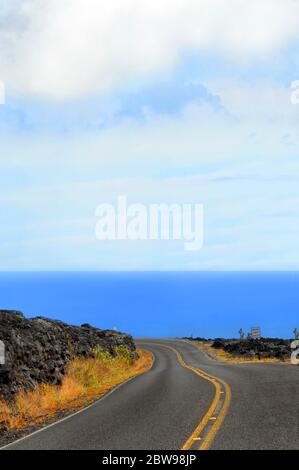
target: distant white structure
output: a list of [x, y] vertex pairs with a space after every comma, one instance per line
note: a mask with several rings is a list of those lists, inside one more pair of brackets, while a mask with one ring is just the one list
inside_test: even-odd
[[299, 339], [299, 331], [296, 327], [293, 332], [294, 333], [294, 337], [296, 340]]
[[255, 327], [251, 327], [251, 331], [250, 336], [252, 339], [260, 339], [261, 337], [261, 328], [258, 326], [253, 326]]

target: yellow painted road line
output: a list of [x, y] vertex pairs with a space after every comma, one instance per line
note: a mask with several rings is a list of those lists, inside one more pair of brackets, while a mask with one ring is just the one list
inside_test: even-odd
[[[194, 445], [194, 441], [198, 440], [202, 441], [198, 450], [205, 450], [209, 449], [227, 414], [230, 405], [231, 397], [231, 390], [229, 385], [221, 379], [211, 375], [198, 368], [190, 366], [186, 363], [180, 353], [173, 347], [168, 345], [157, 343], [146, 343], [162, 347], [172, 350], [176, 355], [180, 364], [184, 367], [190, 370], [202, 378], [212, 383], [215, 388], [215, 395], [210, 407], [196, 428], [181, 448], [181, 450], [189, 450]], [[214, 422], [210, 428], [204, 438], [201, 438], [201, 434], [207, 425], [210, 423], [212, 418]], [[217, 407], [223, 397], [223, 391], [221, 385], [224, 387], [225, 393], [225, 397], [221, 405], [221, 409], [217, 412], [217, 416], [215, 416]]]
[[[206, 374], [211, 378], [219, 382], [223, 385], [225, 391], [225, 399], [216, 421], [210, 430], [207, 434], [204, 440], [198, 450], [208, 450], [211, 446], [211, 445], [215, 438], [217, 433], [219, 430], [227, 414], [229, 409], [232, 396], [230, 386], [224, 380], [215, 377], [209, 374]], [[198, 346], [193, 345], [190, 341], [186, 340], [181, 340], [181, 341], [191, 345], [200, 350]], [[222, 390], [220, 394], [224, 393]]]
[[217, 380], [224, 385], [225, 391], [225, 399], [219, 414], [216, 421], [207, 434], [204, 441], [202, 443], [199, 448], [199, 450], [208, 450], [210, 447], [216, 436], [216, 435], [220, 428], [228, 412], [231, 400], [231, 390], [229, 385], [224, 381], [220, 379]]

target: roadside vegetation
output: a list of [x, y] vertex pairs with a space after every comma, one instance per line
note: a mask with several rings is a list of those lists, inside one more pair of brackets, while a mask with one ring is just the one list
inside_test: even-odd
[[100, 348], [93, 349], [93, 357], [89, 358], [77, 357], [68, 364], [66, 373], [60, 386], [45, 384], [38, 385], [34, 390], [28, 391], [21, 390], [12, 404], [0, 400], [0, 427], [10, 430], [19, 430], [47, 422], [55, 417], [58, 413], [76, 410], [88, 405], [108, 392], [114, 387], [131, 378], [147, 371], [152, 366], [152, 356], [148, 351], [138, 350], [138, 358], [134, 359], [130, 350], [124, 346], [117, 346], [116, 351], [117, 355], [114, 357]]
[[238, 356], [230, 353], [221, 348], [217, 348], [213, 347], [211, 343], [204, 341], [199, 341], [195, 340], [193, 342], [206, 352], [209, 356], [220, 361], [225, 362], [237, 364], [240, 363], [280, 363], [287, 364], [291, 361], [283, 361], [274, 357], [266, 357], [268, 358], [263, 357], [257, 358], [259, 357]]

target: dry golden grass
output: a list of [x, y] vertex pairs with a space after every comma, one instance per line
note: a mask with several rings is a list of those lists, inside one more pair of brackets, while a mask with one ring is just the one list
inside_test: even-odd
[[200, 348], [204, 350], [212, 357], [220, 361], [225, 362], [236, 364], [243, 363], [274, 363], [287, 364], [290, 362], [288, 361], [283, 362], [275, 358], [263, 358], [259, 360], [258, 358], [237, 357], [227, 352], [222, 349], [217, 349], [212, 347], [210, 343], [199, 341], [194, 341]]
[[127, 355], [120, 354], [114, 358], [100, 351], [94, 358], [77, 358], [69, 363], [65, 377], [61, 386], [43, 384], [37, 386], [33, 391], [21, 391], [17, 394], [15, 402], [11, 405], [0, 400], [0, 426], [9, 429], [22, 429], [39, 423], [54, 417], [58, 411], [63, 411], [79, 409], [99, 398], [116, 386], [129, 379], [145, 372], [151, 367], [153, 359], [149, 352], [142, 350], [138, 350], [139, 358], [134, 361]]

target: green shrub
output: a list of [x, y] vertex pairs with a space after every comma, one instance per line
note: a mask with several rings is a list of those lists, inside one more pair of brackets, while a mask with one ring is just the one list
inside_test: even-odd
[[124, 345], [119, 345], [115, 347], [115, 349], [117, 356], [127, 359], [129, 361], [134, 361], [135, 357], [134, 353], [132, 352], [128, 346]]
[[94, 357], [98, 359], [100, 359], [104, 362], [111, 362], [111, 361], [113, 358], [111, 354], [110, 353], [99, 346], [95, 346], [91, 351]]

